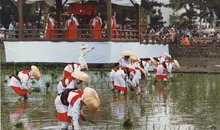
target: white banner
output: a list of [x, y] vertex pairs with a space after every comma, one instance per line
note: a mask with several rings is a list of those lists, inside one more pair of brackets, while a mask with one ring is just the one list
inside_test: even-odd
[[5, 41], [4, 44], [6, 56], [6, 62], [57, 62], [64, 63], [77, 62], [78, 60], [80, 49], [80, 45], [84, 44], [88, 44], [89, 48], [95, 47], [95, 49], [88, 53], [85, 57], [87, 63], [113, 63], [117, 62], [121, 58], [120, 53], [125, 50], [130, 50], [136, 53], [139, 58], [143, 58], [156, 57], [163, 55], [164, 52], [169, 52], [168, 47], [168, 45], [164, 45], [160, 44], [156, 45], [150, 45], [152, 44], [147, 45], [141, 44], [138, 42], [132, 43], [134, 42], [61, 42], [39, 41], [22, 41], [18, 42], [14, 41], [14, 42]]

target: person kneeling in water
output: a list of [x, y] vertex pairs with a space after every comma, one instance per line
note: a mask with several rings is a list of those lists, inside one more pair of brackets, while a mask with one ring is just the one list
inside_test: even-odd
[[27, 70], [23, 70], [19, 72], [18, 72], [10, 77], [10, 86], [14, 91], [16, 93], [19, 95], [18, 99], [19, 101], [23, 99], [22, 98], [26, 99], [24, 100], [28, 99], [27, 93], [31, 94], [32, 92], [32, 91], [28, 85], [28, 83], [29, 79], [33, 80], [36, 79], [37, 81], [40, 80], [40, 72], [38, 68], [36, 66], [32, 65], [31, 67], [31, 71]]
[[[100, 100], [98, 95], [94, 89], [87, 87], [82, 91], [82, 90], [67, 89], [59, 95], [57, 96], [55, 100], [55, 104], [57, 112], [57, 116], [59, 121], [61, 124], [62, 130], [67, 130], [68, 128], [68, 123], [71, 123], [72, 121], [72, 126], [74, 130], [79, 130], [80, 128], [79, 123], [79, 119], [86, 120], [82, 112], [82, 110], [83, 106], [87, 106], [90, 112], [94, 112], [97, 111], [100, 105]], [[89, 79], [88, 75], [85, 73], [81, 72], [81, 74], [78, 73], [80, 72], [75, 72], [71, 74], [73, 75], [72, 76], [79, 80], [78, 85], [82, 83], [83, 82], [87, 82]]]

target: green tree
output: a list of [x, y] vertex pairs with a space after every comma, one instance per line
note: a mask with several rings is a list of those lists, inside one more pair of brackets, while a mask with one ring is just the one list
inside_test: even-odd
[[147, 16], [145, 17], [146, 19], [149, 14], [150, 18], [150, 25], [149, 23], [150, 28], [158, 29], [158, 28], [162, 27], [165, 22], [164, 23], [163, 18], [161, 10], [159, 9], [156, 10], [155, 8], [157, 7], [161, 7], [165, 5], [164, 4], [156, 1], [148, 0], [143, 0], [141, 1], [142, 3], [141, 7], [147, 12], [146, 14]]

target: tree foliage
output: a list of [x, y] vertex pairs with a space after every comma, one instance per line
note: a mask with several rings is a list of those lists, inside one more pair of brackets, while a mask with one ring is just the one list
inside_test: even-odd
[[[174, 14], [170, 17], [171, 24], [173, 24], [180, 27], [184, 27], [193, 28], [197, 18], [198, 20], [199, 18], [200, 23], [203, 22], [207, 22], [211, 25], [215, 24], [214, 21], [215, 16], [218, 18], [216, 19], [220, 19], [220, 0], [170, 0], [170, 2], [167, 6], [173, 9], [174, 10]], [[180, 10], [185, 10], [185, 12], [182, 12], [180, 15]], [[178, 18], [176, 21], [175, 18]], [[179, 23], [177, 22], [178, 20], [179, 22]]]
[[[150, 15], [150, 24], [147, 24], [151, 27], [149, 28], [157, 29], [163, 27], [163, 25], [165, 22], [164, 23], [163, 18], [161, 10], [157, 8], [159, 7], [166, 6], [162, 3], [158, 2], [155, 0], [142, 0], [141, 3], [142, 1], [142, 5], [141, 5], [143, 9], [147, 12], [145, 15]], [[147, 18], [147, 16], [145, 16], [143, 17]], [[142, 18], [143, 16], [143, 15], [141, 16]]]

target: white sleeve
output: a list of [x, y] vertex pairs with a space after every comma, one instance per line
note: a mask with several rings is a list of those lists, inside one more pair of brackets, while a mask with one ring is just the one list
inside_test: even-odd
[[76, 25], [79, 26], [79, 24], [76, 18], [74, 17], [73, 19]]
[[85, 54], [86, 54], [92, 50], [92, 48], [87, 49], [85, 50]]
[[102, 26], [102, 20], [103, 19], [99, 18], [101, 24]]
[[95, 25], [95, 23], [96, 21], [94, 17], [92, 24], [93, 28]]
[[74, 106], [69, 105], [68, 108], [68, 116], [71, 116], [72, 118], [72, 122], [74, 126], [74, 130], [79, 130], [80, 128], [79, 121], [81, 109], [80, 111], [80, 100], [82, 99], [78, 98], [73, 105]]
[[22, 87], [24, 89], [28, 90], [29, 89], [28, 85], [28, 81], [29, 79], [28, 75], [25, 74], [21, 79]]
[[54, 25], [55, 27], [54, 20], [52, 18], [49, 18], [49, 20], [54, 28]]
[[71, 21], [70, 18], [67, 22], [67, 26], [68, 28]]

